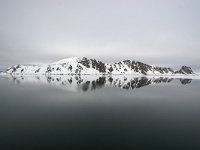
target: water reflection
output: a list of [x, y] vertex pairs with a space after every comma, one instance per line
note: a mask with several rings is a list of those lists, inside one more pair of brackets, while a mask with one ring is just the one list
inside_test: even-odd
[[174, 80], [179, 80], [181, 84], [186, 85], [191, 83], [192, 79], [177, 79], [165, 77], [143, 77], [123, 76], [104, 76], [84, 75], [80, 76], [76, 75], [56, 75], [52, 76], [6, 76], [9, 80], [17, 84], [26, 83], [47, 84], [63, 88], [70, 91], [81, 91], [85, 92], [87, 91], [96, 90], [105, 87], [113, 87], [125, 89], [132, 89], [144, 87], [149, 85], [154, 84], [168, 83]]
[[180, 79], [180, 81], [183, 85], [190, 84], [192, 81], [192, 79]]

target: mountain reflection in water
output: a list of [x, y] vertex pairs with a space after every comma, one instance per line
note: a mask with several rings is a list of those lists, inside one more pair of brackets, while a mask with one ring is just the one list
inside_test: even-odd
[[63, 75], [43, 76], [32, 76], [28, 75], [30, 76], [6, 76], [6, 78], [13, 82], [18, 84], [25, 83], [47, 84], [63, 88], [70, 91], [81, 91], [85, 92], [87, 91], [96, 90], [105, 87], [113, 87], [125, 89], [127, 90], [132, 89], [144, 87], [149, 85], [154, 84], [168, 83], [174, 80], [179, 80], [182, 85], [190, 84], [192, 80], [193, 79], [177, 79], [165, 77], [143, 77], [123, 76], [105, 76], [85, 75], [79, 75], [81, 76], [75, 75]]

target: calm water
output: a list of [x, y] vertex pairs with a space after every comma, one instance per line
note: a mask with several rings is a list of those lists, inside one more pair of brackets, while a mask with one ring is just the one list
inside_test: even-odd
[[90, 76], [53, 76], [49, 77], [41, 76], [24, 76], [17, 77], [5, 76], [0, 78], [0, 148], [3, 150], [26, 149], [65, 149], [95, 149], [105, 150], [103, 149], [139, 150], [143, 149], [147, 150], [184, 149], [200, 149], [200, 80], [159, 78], [139, 78], [127, 76], [102, 77]]

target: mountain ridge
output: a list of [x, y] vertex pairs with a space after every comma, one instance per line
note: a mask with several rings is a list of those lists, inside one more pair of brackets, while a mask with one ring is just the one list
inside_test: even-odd
[[48, 74], [51, 75], [63, 75], [67, 74], [71, 75], [78, 74], [120, 74], [141, 75], [174, 75], [178, 74], [181, 75], [185, 75], [194, 74], [194, 73], [191, 67], [185, 66], [181, 66], [180, 70], [174, 71], [172, 68], [168, 67], [162, 67], [149, 65], [142, 62], [137, 61], [133, 60], [125, 60], [112, 63], [105, 63], [99, 60], [83, 57], [70, 57], [72, 58], [63, 59], [49, 64], [41, 65], [15, 65], [6, 69], [3, 73], [12, 74], [16, 74], [29, 75], [33, 74], [44, 75]]

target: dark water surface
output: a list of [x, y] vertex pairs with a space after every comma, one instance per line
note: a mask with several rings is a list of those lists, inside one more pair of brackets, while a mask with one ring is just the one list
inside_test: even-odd
[[200, 80], [159, 78], [113, 77], [70, 76], [64, 77], [60, 76], [46, 77], [41, 76], [39, 77], [34, 76], [22, 77], [5, 77], [0, 77], [0, 149], [4, 150], [27, 149], [53, 149], [57, 150], [64, 149], [91, 149], [96, 150], [113, 149], [128, 150], [130, 149], [143, 150], [188, 149], [193, 150], [200, 149]]

